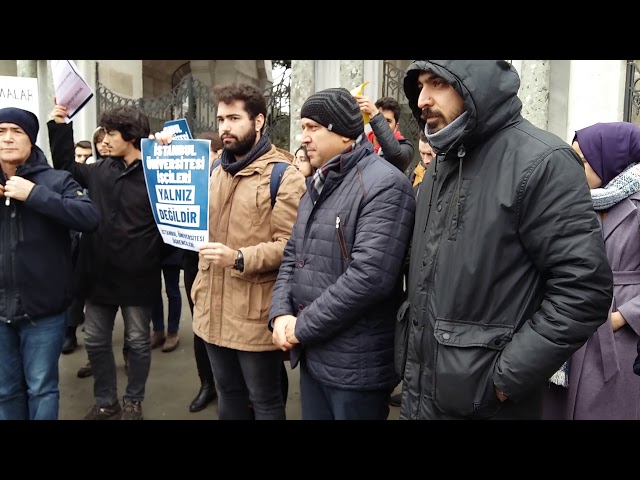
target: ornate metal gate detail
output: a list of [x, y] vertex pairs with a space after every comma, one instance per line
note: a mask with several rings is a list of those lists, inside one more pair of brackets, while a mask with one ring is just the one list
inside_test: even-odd
[[625, 88], [624, 111], [624, 121], [640, 124], [640, 72], [640, 68], [636, 62], [637, 61], [628, 61], [627, 66], [627, 75]]
[[404, 136], [411, 138], [417, 143], [420, 133], [420, 128], [408, 106], [407, 99], [403, 87], [403, 83], [404, 71], [385, 61], [383, 67], [382, 96], [387, 96], [395, 98], [403, 108], [400, 123], [400, 128]]
[[[217, 107], [214, 103], [211, 96], [211, 87], [203, 84], [188, 73], [177, 86], [167, 93], [157, 97], [133, 99], [122, 97], [112, 92], [99, 82], [96, 95], [98, 119], [103, 111], [119, 106], [128, 105], [139, 106], [149, 117], [151, 132], [161, 131], [165, 121], [185, 117], [194, 136], [204, 131], [217, 131]], [[268, 115], [265, 131], [276, 145], [289, 151], [289, 116], [287, 107], [289, 100], [289, 87], [285, 84], [283, 75], [283, 81], [264, 91], [267, 101], [267, 111]]]
[[194, 136], [204, 131], [217, 131], [216, 108], [212, 101], [210, 94], [211, 87], [203, 84], [191, 75], [186, 75], [177, 86], [167, 93], [157, 97], [134, 99], [129, 99], [116, 95], [98, 82], [97, 94], [98, 118], [102, 112], [116, 106], [131, 105], [137, 106], [148, 115], [152, 132], [162, 130], [165, 121], [185, 117]]
[[267, 101], [267, 120], [264, 132], [268, 134], [273, 144], [287, 151], [290, 151], [290, 113], [289, 109], [290, 101], [290, 87], [288, 82], [286, 81], [287, 75], [283, 74], [279, 82], [263, 92]]

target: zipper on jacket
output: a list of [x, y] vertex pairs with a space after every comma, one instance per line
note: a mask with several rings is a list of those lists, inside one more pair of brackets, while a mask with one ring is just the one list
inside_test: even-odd
[[11, 324], [16, 312], [15, 296], [17, 291], [15, 261], [16, 263], [16, 254], [14, 244], [18, 236], [17, 215], [16, 211], [17, 209], [16, 202], [11, 202], [10, 206], [6, 206], [10, 211], [5, 210], [4, 214], [6, 221], [4, 232], [4, 247], [6, 250], [3, 256], [5, 260], [2, 266], [4, 282], [6, 304], [5, 317], [8, 324]]
[[462, 177], [463, 159], [466, 154], [466, 149], [462, 144], [458, 149], [457, 155], [459, 160], [458, 171], [458, 178], [456, 199], [455, 220], [455, 228], [457, 233], [459, 215], [460, 213], [460, 200], [462, 181]]
[[340, 223], [341, 220], [338, 214], [336, 217], [336, 229], [338, 240], [339, 245], [341, 250], [342, 256], [344, 260], [348, 260], [349, 254], [348, 256], [348, 251], [344, 234], [342, 227]]

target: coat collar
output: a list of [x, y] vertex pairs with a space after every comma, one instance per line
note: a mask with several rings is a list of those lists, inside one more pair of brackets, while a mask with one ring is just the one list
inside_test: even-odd
[[612, 208], [608, 210], [607, 214], [602, 222], [603, 236], [605, 241], [612, 233], [628, 216], [636, 211], [636, 207], [631, 200], [640, 200], [640, 192], [636, 192], [620, 202]]

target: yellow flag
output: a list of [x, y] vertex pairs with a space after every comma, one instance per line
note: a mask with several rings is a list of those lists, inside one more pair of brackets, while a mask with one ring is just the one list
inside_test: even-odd
[[[370, 82], [365, 82], [351, 90], [350, 93], [355, 96], [356, 95], [363, 95], [364, 91], [364, 87]], [[365, 125], [369, 123], [370, 119], [369, 115], [363, 112], [362, 113]]]

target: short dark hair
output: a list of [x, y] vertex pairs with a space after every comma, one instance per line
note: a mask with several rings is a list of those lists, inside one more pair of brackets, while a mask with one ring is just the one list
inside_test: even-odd
[[251, 84], [233, 82], [228, 84], [213, 86], [212, 93], [214, 100], [218, 103], [222, 102], [228, 105], [239, 100], [243, 101], [245, 105], [244, 109], [249, 115], [249, 119], [254, 120], [260, 113], [265, 117], [265, 123], [261, 130], [261, 134], [266, 124], [267, 114], [267, 110], [266, 99], [261, 89]]
[[136, 149], [141, 149], [141, 139], [149, 137], [150, 131], [149, 120], [146, 114], [137, 107], [130, 105], [126, 105], [113, 108], [102, 113], [99, 123], [107, 131], [117, 130], [125, 141], [132, 141]]
[[425, 131], [420, 131], [419, 140], [425, 143], [429, 143], [425, 133], [423, 132]]
[[218, 133], [211, 131], [203, 132], [196, 136], [196, 139], [203, 139], [211, 141], [211, 150], [217, 151], [223, 148], [223, 144]]
[[399, 103], [395, 98], [391, 97], [382, 97], [375, 102], [375, 106], [380, 110], [388, 110], [393, 112], [396, 123], [400, 121], [401, 114], [402, 112], [401, 107]]
[[90, 141], [86, 140], [81, 140], [76, 143], [74, 147], [76, 148], [91, 149], [92, 149], [92, 146]]

